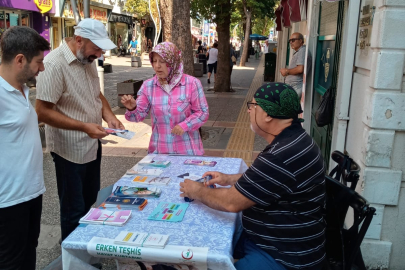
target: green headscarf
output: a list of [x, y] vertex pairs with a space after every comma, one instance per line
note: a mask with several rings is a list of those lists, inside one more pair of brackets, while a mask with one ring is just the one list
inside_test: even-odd
[[[267, 114], [273, 118], [282, 119], [298, 119], [298, 115], [303, 112], [300, 103], [299, 98], [297, 94], [293, 88], [287, 84], [283, 83], [275, 83], [271, 82], [263, 85], [257, 89], [254, 95], [256, 102]], [[303, 118], [299, 120], [303, 122]]]

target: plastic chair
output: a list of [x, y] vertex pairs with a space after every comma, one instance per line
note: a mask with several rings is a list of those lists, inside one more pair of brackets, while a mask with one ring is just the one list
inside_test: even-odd
[[[361, 196], [357, 192], [329, 176], [325, 176], [326, 196], [326, 213], [325, 217], [326, 225], [326, 247], [327, 264], [323, 269], [334, 270], [366, 270], [360, 249], [361, 243], [366, 233], [375, 212], [375, 208], [369, 206], [368, 202]], [[353, 225], [349, 228], [345, 228], [344, 222], [350, 206], [353, 210]], [[348, 172], [347, 176], [351, 176]]]

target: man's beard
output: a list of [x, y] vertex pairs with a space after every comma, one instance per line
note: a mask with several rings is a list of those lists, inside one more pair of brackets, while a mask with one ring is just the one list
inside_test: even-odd
[[21, 84], [27, 83], [29, 81], [33, 79], [34, 79], [38, 72], [35, 72], [30, 69], [29, 63], [27, 63], [24, 67], [20, 74], [17, 75], [17, 81]]
[[98, 58], [96, 57], [98, 56], [92, 55], [86, 57], [84, 54], [85, 49], [84, 45], [77, 53], [77, 59], [83, 64], [89, 64], [93, 63], [94, 60]]

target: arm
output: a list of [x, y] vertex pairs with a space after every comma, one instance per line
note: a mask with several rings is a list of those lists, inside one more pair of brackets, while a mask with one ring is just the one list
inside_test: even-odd
[[54, 127], [63, 129], [72, 130], [76, 130], [84, 132], [88, 134], [92, 138], [102, 138], [108, 135], [103, 128], [99, 125], [92, 123], [85, 123], [71, 118], [58, 112], [53, 109], [55, 105], [52, 103], [37, 99], [36, 102], [36, 111], [38, 115], [38, 120], [47, 124]]
[[103, 119], [107, 122], [108, 126], [108, 127], [116, 129], [125, 129], [124, 125], [119, 121], [112, 111], [108, 102], [102, 93], [100, 91], [100, 96], [99, 94], [102, 104], [102, 115]]
[[[125, 116], [126, 120], [133, 122], [139, 122], [143, 121], [148, 114], [151, 107], [151, 105], [147, 96], [147, 86], [144, 85], [146, 84], [143, 84], [138, 92], [138, 96], [136, 100], [136, 105], [134, 108], [131, 104], [134, 102], [125, 102], [124, 104], [124, 98], [123, 96], [122, 102], [127, 109]], [[130, 98], [133, 99], [132, 95]]]
[[191, 180], [187, 179], [180, 184], [181, 197], [187, 197], [201, 201], [203, 203], [209, 207], [217, 210], [236, 213], [251, 207], [256, 204], [255, 203], [243, 195], [233, 186], [230, 189], [224, 188], [213, 189], [205, 187], [202, 183], [195, 182]]
[[194, 78], [194, 82], [189, 86], [195, 88], [191, 90], [191, 97], [190, 101], [192, 114], [188, 117], [182, 122], [178, 124], [184, 131], [192, 131], [196, 130], [202, 126], [208, 119], [209, 115], [208, 109], [208, 105], [204, 93], [203, 88], [200, 81]]
[[293, 75], [302, 74], [304, 71], [304, 65], [299, 65], [294, 68], [289, 69], [285, 68], [280, 69], [280, 72], [284, 77], [289, 75]]

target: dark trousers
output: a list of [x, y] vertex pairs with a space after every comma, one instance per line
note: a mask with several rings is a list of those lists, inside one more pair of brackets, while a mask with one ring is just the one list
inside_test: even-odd
[[60, 214], [62, 241], [78, 226], [80, 218], [81, 218], [86, 214], [97, 199], [97, 194], [100, 189], [101, 145], [99, 141], [98, 143], [97, 159], [91, 162], [83, 164], [79, 164], [71, 162], [52, 152], [51, 152], [55, 165], [59, 200], [60, 204]]
[[8, 207], [0, 209], [0, 270], [34, 270], [36, 266], [36, 250], [38, 243], [38, 239], [40, 232], [40, 227], [42, 207], [42, 195], [29, 201]]

